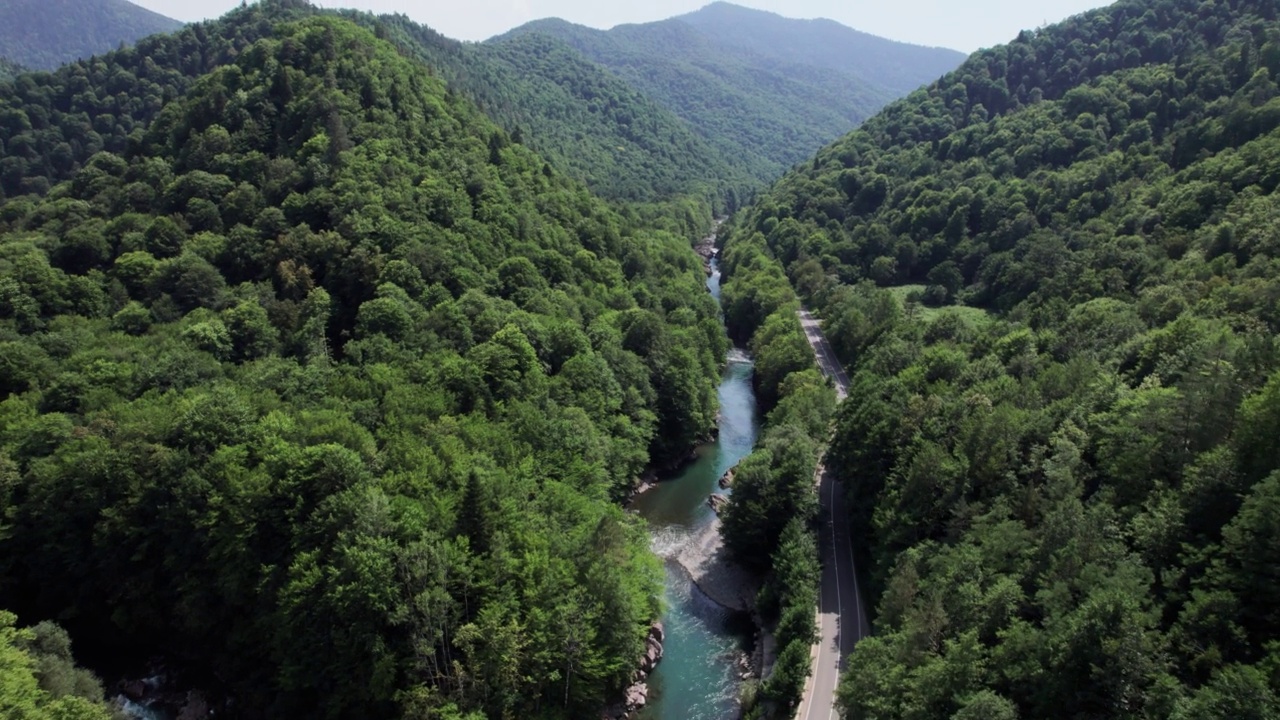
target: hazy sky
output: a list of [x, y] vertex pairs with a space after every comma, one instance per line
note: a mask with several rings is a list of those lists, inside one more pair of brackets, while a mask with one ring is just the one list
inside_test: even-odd
[[[968, 52], [1012, 40], [1020, 30], [1035, 28], [1089, 9], [1109, 4], [1108, 0], [893, 0], [734, 0], [739, 4], [798, 18], [826, 17], [863, 31], [906, 42], [948, 47]], [[465, 40], [482, 40], [537, 18], [556, 17], [599, 28], [608, 28], [618, 24], [653, 21], [696, 10], [711, 0], [650, 0], [632, 3], [604, 0], [321, 0], [316, 3], [328, 7], [350, 7], [382, 13], [400, 12], [450, 37]], [[132, 0], [136, 3], [184, 22], [215, 17], [238, 5], [240, 0]]]

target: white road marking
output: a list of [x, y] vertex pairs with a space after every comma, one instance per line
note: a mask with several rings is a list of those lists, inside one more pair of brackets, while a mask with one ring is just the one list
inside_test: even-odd
[[[825, 667], [824, 653], [834, 651], [835, 674], [837, 679], [841, 673], [841, 664], [846, 659], [842, 651], [840, 622], [844, 619], [841, 574], [842, 560], [839, 556], [839, 547], [837, 529], [836, 494], [837, 478], [827, 475], [825, 469], [819, 477], [819, 488], [823, 479], [830, 480], [828, 507], [832, 541], [831, 570], [834, 574], [837, 605], [834, 620], [837, 624], [832, 637], [834, 647], [829, 647], [826, 641], [830, 613], [821, 613], [822, 594], [820, 587], [819, 599], [817, 656], [811, 677], [806, 683], [806, 692], [801, 701], [803, 720], [813, 720], [814, 696], [818, 689], [819, 677]], [[820, 370], [834, 381], [838, 402], [847, 398], [849, 381], [846, 373], [835, 358], [833, 350], [821, 330], [820, 323], [806, 310], [801, 310], [799, 314], [806, 337], [813, 350]], [[852, 630], [853, 645], [869, 633], [861, 602], [861, 594], [854, 559], [852, 535], [846, 527], [849, 570], [853, 572], [855, 599], [855, 626]], [[837, 718], [833, 701], [829, 708], [828, 720]]]

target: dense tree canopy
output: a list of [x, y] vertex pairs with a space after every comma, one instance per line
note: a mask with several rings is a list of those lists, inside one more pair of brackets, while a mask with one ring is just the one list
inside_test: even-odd
[[17, 629], [12, 613], [0, 611], [0, 714], [12, 720], [110, 720], [114, 715], [103, 702], [103, 689], [97, 678], [87, 671], [74, 665], [70, 640], [64, 630], [46, 621], [28, 629]]
[[795, 312], [800, 308], [781, 265], [759, 245], [736, 243], [723, 256], [721, 266], [725, 274], [722, 299], [726, 322], [732, 334], [748, 344], [755, 361], [753, 380], [761, 409], [766, 413], [765, 429], [757, 448], [734, 469], [733, 494], [723, 516], [722, 531], [725, 545], [739, 564], [765, 574], [766, 580], [757, 600], [763, 619], [773, 625], [778, 657], [771, 674], [743, 709], [749, 718], [793, 717], [811, 667], [810, 651], [816, 635], [814, 609], [817, 603], [820, 577], [816, 536], [818, 499], [814, 489], [820, 456], [826, 450], [837, 396], [815, 366], [814, 356]]
[[[606, 199], [656, 205], [649, 218], [692, 212], [701, 216], [734, 208], [761, 182], [733, 166], [683, 121], [563, 44], [544, 38], [489, 47], [454, 42], [404, 17], [319, 10], [303, 0], [268, 0], [236, 10], [218, 21], [194, 24], [174, 34], [145, 38], [136, 48], [102, 55], [60, 69], [49, 75], [20, 79], [8, 93], [0, 89], [0, 108], [5, 108], [0, 150], [0, 190], [7, 195], [47, 192], [52, 183], [66, 179], [100, 149], [123, 155], [137, 126], [145, 127], [166, 102], [182, 95], [195, 78], [230, 61], [249, 44], [269, 33], [274, 22], [323, 14], [339, 14], [395, 44], [403, 54], [425, 63], [429, 74], [447, 82], [451, 90], [469, 98], [503, 126], [512, 142], [526, 144], [545, 156], [553, 167], [583, 182]], [[18, 70], [0, 63], [0, 82]], [[710, 221], [699, 220], [699, 232]]]
[[474, 100], [492, 117], [554, 163], [604, 197], [635, 202], [655, 202], [685, 195], [697, 196], [721, 211], [732, 210], [767, 178], [755, 177], [701, 136], [688, 123], [562, 41], [543, 34], [522, 35], [499, 43], [465, 44], [444, 37], [401, 16], [383, 18], [388, 34]]
[[490, 122], [471, 103], [373, 33], [335, 15], [290, 18], [275, 5], [246, 7], [221, 20], [46, 75], [25, 75], [1, 95], [6, 170], [0, 216], [0, 536], [0, 603], [25, 619], [63, 618], [80, 646], [144, 657], [157, 652], [206, 673], [242, 717], [583, 717], [628, 681], [658, 607], [661, 573], [641, 524], [615, 505], [651, 458], [685, 450], [714, 424], [718, 365], [727, 345], [686, 238], [624, 218]]
[[695, 13], [652, 23], [623, 25], [605, 32], [555, 19], [535, 21], [485, 43], [496, 46], [525, 43], [530, 35], [550, 36], [565, 42], [682, 118], [733, 166], [759, 182], [768, 182], [865, 119], [891, 101], [955, 68], [964, 59], [960, 53], [893, 42], [861, 33], [835, 23], [795, 20], [726, 3], [715, 3]]
[[[1277, 399], [1280, 395], [1274, 206], [1280, 28], [1273, 3], [1124, 0], [973, 56], [961, 69], [893, 106], [789, 176], [734, 225], [725, 252], [749, 265], [776, 259], [799, 294], [822, 312], [833, 346], [849, 367], [853, 388], [838, 414], [831, 458], [851, 487], [854, 526], [863, 530], [877, 633], [852, 656], [840, 693], [847, 718], [1022, 717], [1274, 717], [1280, 712], [1274, 582]], [[786, 298], [777, 275], [726, 310], [750, 331]]]

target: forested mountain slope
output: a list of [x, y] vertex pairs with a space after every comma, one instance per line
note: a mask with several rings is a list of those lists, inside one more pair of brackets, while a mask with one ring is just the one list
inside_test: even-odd
[[[653, 203], [694, 200], [685, 214], [703, 215], [731, 209], [761, 184], [733, 166], [683, 121], [566, 46], [548, 38], [531, 38], [499, 48], [458, 43], [402, 17], [342, 11], [341, 16], [372, 30], [427, 66], [430, 72], [476, 103], [518, 140], [545, 154], [555, 167], [588, 184], [593, 191], [609, 199]], [[168, 37], [147, 38], [133, 51], [103, 64], [86, 64], [67, 69], [52, 86], [60, 95], [50, 103], [28, 85], [19, 85], [17, 98], [36, 97], [49, 114], [50, 127], [32, 126], [30, 117], [12, 122], [10, 133], [22, 139], [10, 144], [10, 156], [0, 160], [0, 188], [7, 194], [46, 191], [45, 180], [64, 179], [99, 148], [118, 152], [126, 144], [133, 120], [147, 121], [171, 95], [181, 92], [192, 78], [234, 56], [245, 41], [260, 32], [240, 15], [221, 22], [232, 29], [211, 33], [201, 23]], [[121, 64], [142, 81], [135, 97], [78, 95], [78, 76], [98, 84], [108, 81], [104, 73]], [[273, 19], [329, 14], [304, 2], [274, 2], [266, 6]], [[155, 66], [145, 66], [145, 57], [162, 58]], [[0, 80], [8, 72], [0, 64]]]
[[0, 160], [0, 199], [29, 194], [44, 195], [54, 185], [75, 175], [97, 152], [126, 153], [135, 134], [143, 133], [167, 102], [184, 94], [195, 80], [215, 68], [229, 63], [252, 43], [272, 33], [273, 22], [310, 15], [315, 10], [303, 0], [271, 0], [241, 12], [233, 12], [215, 23], [197, 23], [174, 33], [147, 37], [134, 46], [61, 67], [49, 75], [19, 75], [10, 87], [0, 86], [0, 130], [4, 153]]
[[503, 43], [472, 44], [453, 41], [400, 15], [380, 18], [402, 45], [412, 51], [458, 90], [475, 99], [491, 117], [599, 194], [614, 199], [651, 202], [689, 194], [710, 199], [730, 210], [761, 182], [733, 164], [683, 120], [562, 42], [545, 35], [524, 35]]
[[235, 717], [579, 718], [628, 680], [658, 607], [661, 573], [641, 525], [614, 505], [649, 459], [685, 449], [715, 421], [715, 380], [726, 345], [698, 263], [684, 238], [635, 226], [503, 132], [429, 71], [351, 20], [330, 15], [289, 18], [297, 3], [273, 1], [236, 10], [225, 19], [0, 88], [5, 198], [0, 205], [0, 538], [0, 604], [26, 621], [61, 619], [87, 657], [167, 657], [224, 700]]
[[5, 0], [0, 6], [0, 57], [32, 69], [51, 70], [65, 63], [103, 53], [153, 34], [174, 31], [183, 24], [124, 0]]
[[724, 253], [728, 273], [743, 290], [728, 311], [731, 328], [748, 333], [788, 297], [773, 284], [742, 281], [781, 264], [804, 299], [821, 310], [830, 339], [849, 367], [854, 386], [840, 412], [831, 461], [853, 486], [854, 526], [864, 528], [878, 636], [860, 644], [841, 692], [848, 718], [1267, 718], [1280, 714], [1280, 595], [1274, 575], [1280, 564], [1280, 354], [1280, 249], [1275, 218], [1280, 207], [1280, 28], [1274, 3], [1257, 1], [1124, 0], [971, 57], [958, 71], [891, 107], [787, 177], [734, 225]]
[[[689, 122], [700, 135], [758, 180], [769, 181], [896, 98], [959, 65], [962, 54], [888, 42], [869, 44], [864, 34], [834, 24], [795, 20], [721, 3], [691, 16], [600, 31], [557, 20], [535, 21], [487, 43], [497, 46], [534, 32], [560, 38]], [[842, 47], [847, 50], [813, 51], [813, 47]]]

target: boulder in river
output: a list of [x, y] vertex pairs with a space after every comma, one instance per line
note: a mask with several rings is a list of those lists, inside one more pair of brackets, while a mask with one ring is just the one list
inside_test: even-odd
[[628, 689], [626, 696], [626, 704], [628, 711], [633, 712], [643, 708], [647, 703], [647, 686], [641, 684], [637, 684]]
[[719, 480], [719, 486], [723, 489], [728, 489], [732, 487], [735, 477], [736, 467], [728, 470]]

